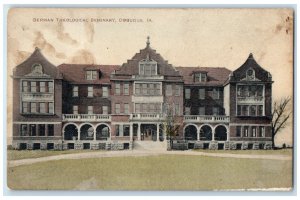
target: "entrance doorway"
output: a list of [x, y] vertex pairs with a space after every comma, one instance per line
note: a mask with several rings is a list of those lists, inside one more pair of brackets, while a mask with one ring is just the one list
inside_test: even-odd
[[141, 124], [141, 140], [144, 141], [144, 140], [147, 141], [156, 141], [157, 139], [157, 128], [155, 124]]

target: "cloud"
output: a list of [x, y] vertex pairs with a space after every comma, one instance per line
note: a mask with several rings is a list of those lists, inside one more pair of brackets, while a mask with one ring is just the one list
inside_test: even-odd
[[95, 32], [93, 23], [89, 22], [90, 23], [85, 23], [85, 30], [87, 37], [88, 42], [92, 43], [94, 38], [94, 34]]
[[69, 62], [73, 63], [74, 64], [92, 64], [96, 63], [96, 60], [94, 56], [90, 51], [83, 49], [79, 50], [71, 57], [71, 58]]
[[69, 34], [70, 33], [65, 33], [64, 31], [64, 27], [62, 22], [58, 22], [58, 25], [56, 29], [57, 37], [60, 41], [65, 43], [67, 44], [74, 45], [78, 44], [77, 40], [73, 39]]
[[53, 45], [50, 44], [45, 38], [43, 34], [39, 31], [35, 32], [35, 38], [33, 44], [33, 48], [38, 47], [44, 51], [46, 53], [52, 56], [62, 59], [66, 58], [66, 55], [63, 53], [61, 53], [57, 52]]

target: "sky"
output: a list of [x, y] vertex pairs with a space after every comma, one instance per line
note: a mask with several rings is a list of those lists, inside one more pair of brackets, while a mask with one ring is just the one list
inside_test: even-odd
[[[7, 32], [8, 56], [7, 61], [8, 121], [7, 132], [9, 137], [11, 136], [12, 80], [10, 76], [14, 67], [21, 63], [34, 51], [35, 47], [39, 47], [46, 58], [55, 65], [66, 63], [78, 63], [111, 64], [120, 65], [125, 62], [146, 46], [146, 37], [150, 36], [151, 47], [159, 53], [174, 66], [226, 67], [231, 70], [235, 70], [245, 62], [249, 54], [253, 53], [255, 59], [261, 66], [272, 74], [273, 82], [273, 100], [279, 100], [284, 97], [293, 95], [293, 11], [289, 9], [150, 9], [140, 9], [136, 8], [128, 9], [70, 9], [62, 8], [42, 9], [14, 8], [9, 11]], [[278, 144], [284, 143], [292, 144], [292, 120], [290, 120], [288, 126], [277, 135], [276, 140]]]

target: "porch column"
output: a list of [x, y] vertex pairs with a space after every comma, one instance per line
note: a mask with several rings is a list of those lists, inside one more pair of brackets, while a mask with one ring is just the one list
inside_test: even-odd
[[138, 127], [137, 131], [138, 141], [142, 140], [141, 139], [141, 131], [140, 133], [141, 129], [141, 126], [140, 128], [141, 124], [142, 123], [138, 123]]
[[[45, 124], [45, 135], [47, 138], [48, 134], [48, 124]], [[63, 131], [62, 131], [63, 133], [65, 132]], [[63, 137], [64, 139], [64, 134]]]
[[201, 140], [200, 139], [200, 129], [197, 129], [197, 141]]
[[76, 128], [78, 129], [78, 142], [80, 139], [80, 127]]
[[94, 141], [96, 141], [96, 128], [94, 128], [93, 131]]
[[131, 122], [130, 127], [130, 141], [133, 141], [133, 124]]
[[212, 141], [215, 141], [215, 137], [214, 139], [215, 135], [215, 129], [213, 129], [212, 132]]
[[159, 123], [157, 123], [157, 142], [159, 142]]
[[[227, 133], [226, 131], [227, 136], [227, 140], [225, 141], [229, 141], [230, 139], [230, 135], [229, 128], [227, 129], [226, 127], [226, 129]], [[257, 136], [257, 133], [256, 134]]]

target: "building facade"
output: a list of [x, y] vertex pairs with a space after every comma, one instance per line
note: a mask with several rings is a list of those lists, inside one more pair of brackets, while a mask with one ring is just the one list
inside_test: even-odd
[[199, 67], [174, 67], [150, 46], [149, 37], [145, 48], [141, 50], [125, 63], [121, 65], [62, 64], [57, 67], [53, 65], [43, 56], [38, 47], [27, 60], [15, 67], [13, 74], [13, 148], [18, 149], [106, 149], [114, 150], [130, 149], [150, 143], [166, 143], [166, 117], [172, 117], [176, 128], [176, 140], [185, 142], [189, 148], [218, 149], [270, 149], [272, 144], [271, 129], [272, 79], [271, 74], [258, 65], [250, 53], [247, 61], [233, 72], [225, 68]]

